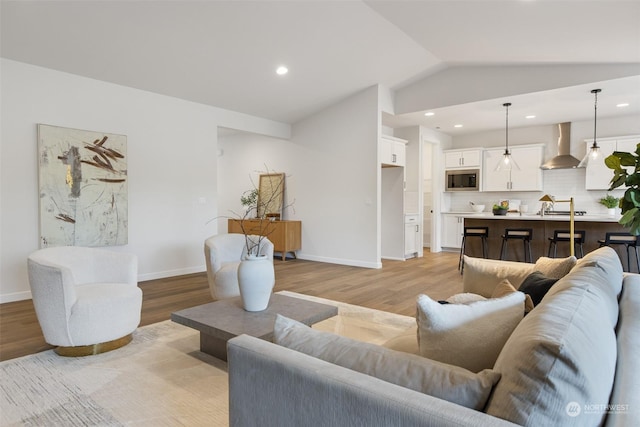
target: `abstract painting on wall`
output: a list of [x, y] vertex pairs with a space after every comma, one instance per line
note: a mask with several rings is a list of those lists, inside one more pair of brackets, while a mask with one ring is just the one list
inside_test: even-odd
[[38, 124], [39, 193], [40, 205], [40, 246], [45, 247], [69, 245], [74, 246], [112, 246], [128, 244], [128, 193], [126, 136]]

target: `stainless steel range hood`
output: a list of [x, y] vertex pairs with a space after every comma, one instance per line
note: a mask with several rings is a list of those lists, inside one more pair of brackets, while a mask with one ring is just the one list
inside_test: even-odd
[[570, 153], [570, 141], [571, 123], [569, 122], [558, 124], [559, 137], [558, 140], [558, 155], [554, 157], [542, 165], [541, 169], [547, 170], [554, 169], [560, 169], [577, 168], [580, 160], [574, 157]]

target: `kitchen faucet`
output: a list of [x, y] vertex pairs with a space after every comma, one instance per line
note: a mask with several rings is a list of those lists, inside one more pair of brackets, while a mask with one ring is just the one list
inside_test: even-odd
[[543, 201], [539, 212], [540, 216], [544, 216], [545, 214], [553, 211], [554, 203], [552, 202]]

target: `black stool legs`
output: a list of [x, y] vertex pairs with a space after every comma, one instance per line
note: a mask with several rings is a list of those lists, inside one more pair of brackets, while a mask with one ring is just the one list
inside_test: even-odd
[[508, 240], [518, 239], [523, 241], [524, 252], [525, 262], [532, 263], [531, 245], [532, 233], [532, 229], [519, 228], [517, 229], [505, 229], [505, 233], [502, 237], [502, 241], [500, 257], [501, 261], [505, 259], [505, 253], [507, 249], [508, 245]]
[[639, 273], [640, 271], [640, 256], [638, 253], [638, 243], [637, 236], [628, 233], [614, 232], [606, 232], [604, 240], [598, 240], [599, 246], [601, 247], [605, 246], [620, 245], [624, 245], [626, 249], [627, 255], [627, 272], [631, 271], [630, 260], [630, 249], [633, 248], [635, 252], [636, 262]]
[[[557, 255], [557, 242], [570, 242], [570, 231], [566, 230], [554, 230], [554, 236], [549, 238], [549, 242], [548, 257], [553, 257], [554, 259]], [[579, 248], [580, 255], [579, 258], [584, 257], [583, 247], [586, 237], [586, 231], [582, 230], [574, 231], [574, 250]]]
[[488, 227], [464, 227], [463, 237], [462, 239], [459, 259], [459, 263], [458, 268], [462, 275], [464, 268], [464, 262], [465, 246], [467, 237], [480, 237], [482, 245], [483, 258], [488, 258], [487, 240], [488, 234]]

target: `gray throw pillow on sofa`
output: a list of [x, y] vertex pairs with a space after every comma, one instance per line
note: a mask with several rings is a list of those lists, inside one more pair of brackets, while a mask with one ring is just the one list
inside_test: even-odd
[[274, 343], [349, 369], [369, 375], [394, 384], [477, 410], [483, 409], [493, 387], [499, 380], [500, 374], [492, 370], [484, 370], [476, 374], [462, 368], [441, 363], [419, 356], [396, 351], [373, 344], [358, 341], [330, 333], [315, 330], [297, 321], [278, 315], [274, 327]]

